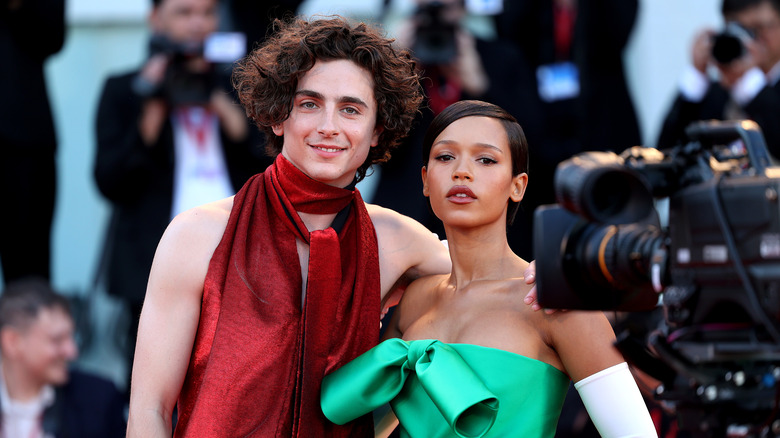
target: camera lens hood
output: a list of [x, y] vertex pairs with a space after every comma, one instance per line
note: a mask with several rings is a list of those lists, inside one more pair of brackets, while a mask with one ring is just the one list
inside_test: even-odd
[[557, 201], [568, 210], [592, 221], [613, 224], [626, 224], [639, 221], [647, 217], [654, 208], [652, 195], [650, 187], [639, 173], [623, 165], [623, 159], [612, 152], [591, 151], [579, 154], [563, 162], [557, 167], [554, 180]]

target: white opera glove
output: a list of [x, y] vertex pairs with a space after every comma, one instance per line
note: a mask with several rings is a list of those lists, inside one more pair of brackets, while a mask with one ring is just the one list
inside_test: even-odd
[[594, 424], [602, 437], [607, 438], [613, 438], [658, 437], [657, 433], [644, 400], [628, 367], [627, 363], [623, 362], [589, 376], [575, 383], [576, 388]]

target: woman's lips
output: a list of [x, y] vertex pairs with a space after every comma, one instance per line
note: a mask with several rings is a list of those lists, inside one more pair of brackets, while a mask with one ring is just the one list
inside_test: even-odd
[[477, 197], [468, 186], [458, 185], [458, 186], [454, 186], [446, 193], [446, 198], [452, 202], [459, 203], [467, 203], [471, 202], [477, 198]]

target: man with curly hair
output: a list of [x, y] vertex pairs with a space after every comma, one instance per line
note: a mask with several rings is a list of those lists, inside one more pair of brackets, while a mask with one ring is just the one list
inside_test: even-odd
[[141, 317], [132, 379], [128, 437], [171, 436], [173, 406], [179, 401], [175, 436], [284, 436], [307, 437], [374, 436], [370, 415], [340, 427], [326, 420], [318, 406], [322, 377], [375, 345], [379, 338], [381, 310], [394, 303], [402, 279], [449, 271], [451, 266], [446, 250], [435, 235], [414, 220], [387, 209], [364, 203], [353, 184], [364, 177], [370, 164], [384, 162], [410, 127], [421, 100], [419, 80], [409, 53], [396, 50], [376, 29], [337, 18], [308, 21], [297, 19], [275, 23], [275, 33], [237, 65], [233, 79], [247, 113], [268, 136], [268, 151], [277, 158], [267, 171], [252, 177], [236, 196], [184, 212], [174, 219], [159, 242]]

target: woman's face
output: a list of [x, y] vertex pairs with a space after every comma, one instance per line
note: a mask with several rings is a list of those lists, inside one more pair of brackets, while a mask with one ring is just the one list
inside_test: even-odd
[[434, 139], [426, 167], [422, 168], [423, 194], [428, 196], [433, 210], [446, 226], [461, 227], [472, 227], [506, 220], [507, 206], [509, 199], [518, 202], [522, 199], [527, 181], [527, 174], [512, 175], [511, 155], [506, 131], [500, 121], [490, 117], [470, 116], [459, 119], [448, 126]]

